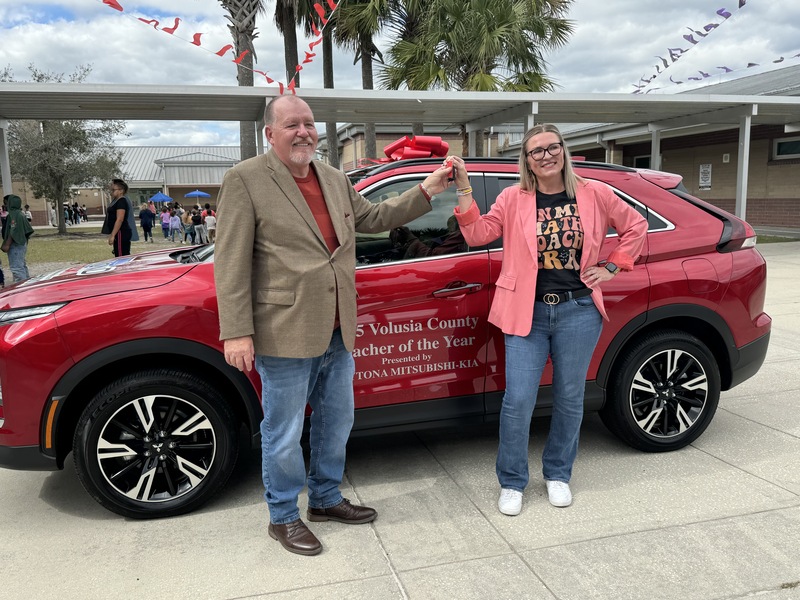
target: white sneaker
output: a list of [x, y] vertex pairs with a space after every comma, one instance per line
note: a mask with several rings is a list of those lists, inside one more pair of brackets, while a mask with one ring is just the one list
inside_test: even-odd
[[572, 501], [572, 494], [568, 483], [560, 481], [550, 480], [545, 480], [550, 504], [556, 507], [567, 507], [571, 505]]
[[523, 493], [512, 489], [502, 488], [500, 494], [498, 502], [498, 507], [501, 513], [511, 516], [516, 516], [521, 512]]

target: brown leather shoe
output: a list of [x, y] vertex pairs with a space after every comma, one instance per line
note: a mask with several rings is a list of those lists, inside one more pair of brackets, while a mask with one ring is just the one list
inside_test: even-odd
[[319, 522], [331, 520], [349, 524], [361, 524], [373, 521], [377, 516], [376, 510], [368, 507], [351, 504], [349, 500], [345, 498], [338, 505], [325, 509], [308, 507], [307, 516], [309, 521]]
[[293, 553], [304, 555], [314, 555], [319, 554], [322, 550], [322, 545], [301, 519], [298, 519], [294, 521], [286, 524], [277, 524], [269, 523], [268, 532], [271, 538], [277, 540], [287, 550]]

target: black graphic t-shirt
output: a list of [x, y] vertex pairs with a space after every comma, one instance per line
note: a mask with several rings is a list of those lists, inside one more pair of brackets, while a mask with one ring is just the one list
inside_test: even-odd
[[584, 239], [584, 235], [576, 201], [570, 199], [564, 191], [553, 195], [536, 191], [537, 213], [536, 233], [538, 248], [538, 269], [536, 291], [537, 296], [553, 292], [575, 291], [586, 287], [580, 279], [580, 263]]

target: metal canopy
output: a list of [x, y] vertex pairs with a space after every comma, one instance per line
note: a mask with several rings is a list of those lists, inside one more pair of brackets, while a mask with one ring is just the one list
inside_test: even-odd
[[[297, 94], [309, 103], [318, 122], [443, 123], [464, 123], [471, 129], [523, 120], [533, 114], [536, 122], [573, 123], [663, 123], [671, 128], [698, 123], [737, 124], [749, 105], [759, 105], [752, 124], [790, 125], [800, 123], [800, 97], [701, 95], [560, 94], [503, 92], [452, 92], [301, 89]], [[184, 86], [0, 83], [0, 119], [113, 119], [136, 120], [260, 121], [266, 99], [277, 94], [277, 89], [228, 86]]]
[[[652, 155], [659, 161], [661, 132], [701, 124], [738, 125], [740, 133], [736, 207], [738, 216], [745, 218], [750, 127], [759, 124], [782, 125], [788, 130], [800, 128], [800, 97], [788, 96], [698, 94], [658, 95], [598, 94], [559, 94], [500, 92], [453, 92], [302, 89], [297, 94], [308, 102], [318, 122], [355, 123], [396, 123], [463, 124], [468, 132], [471, 153], [475, 148], [476, 130], [522, 120], [528, 127], [535, 122], [568, 123], [646, 124], [651, 135]], [[266, 99], [277, 95], [277, 89], [221, 86], [175, 86], [84, 84], [38, 84], [10, 82], [0, 84], [0, 172], [3, 178], [4, 193], [11, 193], [10, 169], [6, 139], [7, 119], [87, 119], [229, 121], [261, 121]]]

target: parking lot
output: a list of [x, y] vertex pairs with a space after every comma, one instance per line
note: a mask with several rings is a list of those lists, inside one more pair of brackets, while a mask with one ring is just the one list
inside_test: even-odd
[[[731, 599], [800, 600], [800, 304], [797, 293], [800, 270], [800, 242], [759, 246], [769, 263], [767, 310], [774, 320], [767, 362], [756, 376], [723, 396], [711, 427], [690, 447], [668, 454], [644, 454], [630, 449], [609, 434], [595, 414], [586, 418], [573, 480], [574, 506], [564, 510], [549, 506], [542, 481], [532, 478], [521, 515], [511, 518], [498, 513], [494, 463], [497, 440], [497, 425], [455, 430], [440, 430], [353, 439], [349, 449], [345, 496], [378, 509], [379, 519], [369, 525], [310, 524], [326, 549], [316, 558], [289, 554], [267, 536], [267, 513], [261, 490], [259, 454], [247, 451], [226, 490], [200, 511], [183, 517], [152, 521], [125, 520], [102, 509], [83, 491], [70, 461], [63, 472], [39, 473], [0, 470], [0, 599], [167, 598], [171, 599], [312, 598], [520, 598], [574, 600], [607, 599]], [[537, 420], [530, 449], [532, 473], [537, 473], [548, 420]]]

